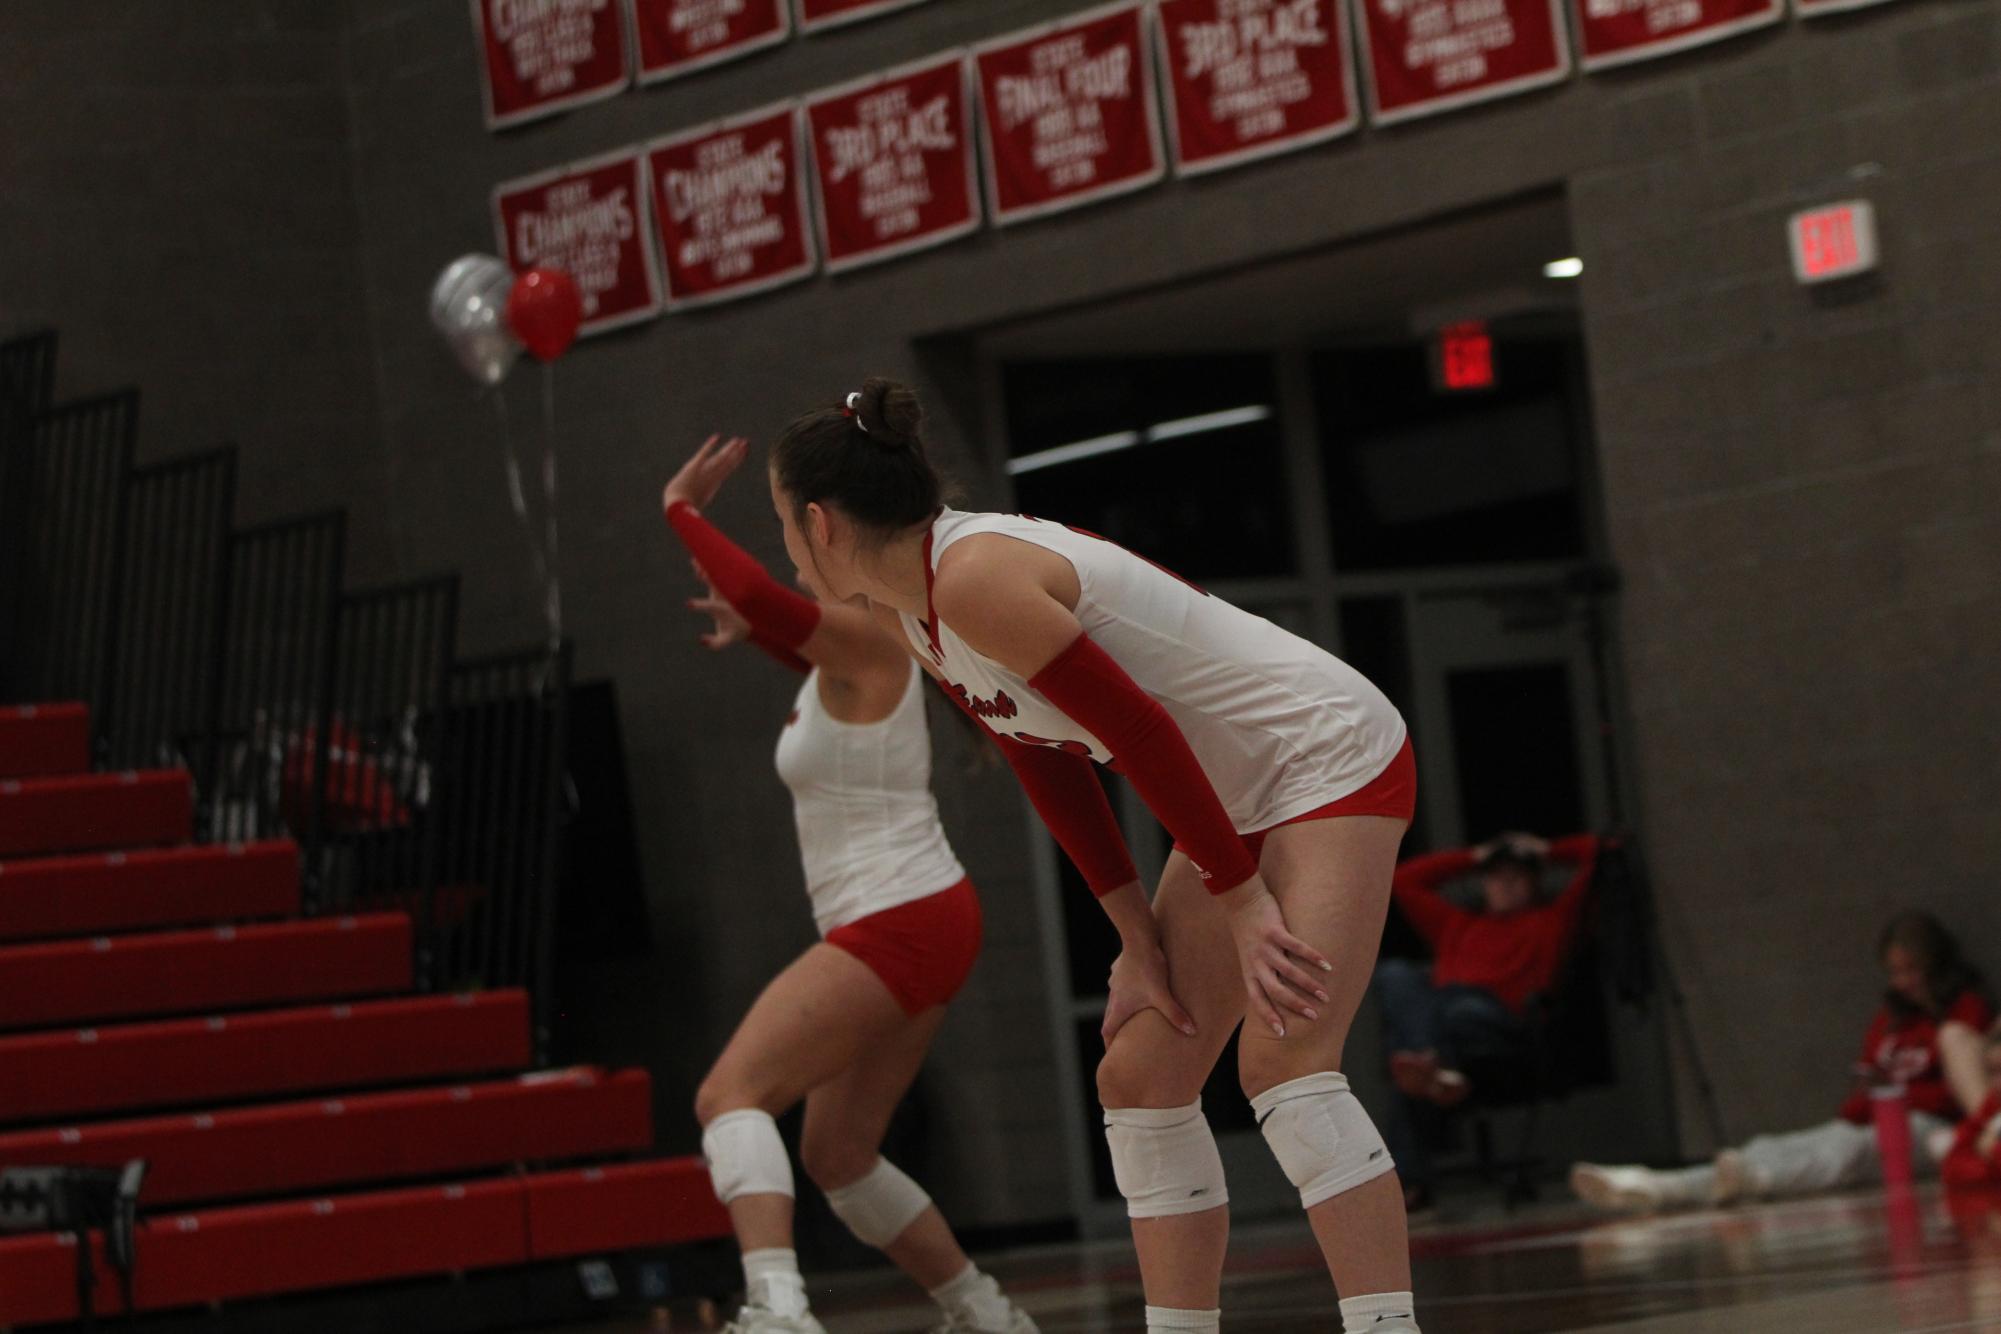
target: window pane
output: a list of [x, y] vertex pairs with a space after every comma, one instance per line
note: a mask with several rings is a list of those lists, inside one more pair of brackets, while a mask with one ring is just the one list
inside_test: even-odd
[[1018, 510], [1095, 531], [1197, 581], [1294, 573], [1272, 363], [1264, 355], [1010, 363], [1003, 368], [1010, 463]]
[[1454, 671], [1448, 675], [1447, 684], [1464, 826], [1471, 838], [1479, 841], [1508, 830], [1528, 830], [1551, 837], [1580, 830], [1588, 821], [1579, 769], [1568, 670], [1560, 663]]
[[1585, 554], [1575, 464], [1578, 451], [1572, 396], [1577, 363], [1571, 342], [1496, 335], [1494, 354], [1499, 384], [1489, 391], [1448, 393], [1434, 389], [1426, 346], [1416, 342], [1315, 353], [1312, 363], [1336, 563], [1349, 570], [1577, 558]]

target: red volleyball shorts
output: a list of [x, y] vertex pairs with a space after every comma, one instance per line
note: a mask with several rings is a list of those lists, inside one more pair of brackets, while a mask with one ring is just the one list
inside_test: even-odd
[[969, 877], [942, 891], [867, 916], [828, 932], [824, 940], [860, 960], [881, 979], [904, 1010], [912, 1017], [949, 1002], [964, 985], [977, 958], [984, 928], [977, 893]]
[[[1416, 812], [1417, 772], [1412, 742], [1408, 734], [1401, 748], [1382, 772], [1362, 788], [1323, 806], [1290, 818], [1271, 828], [1241, 835], [1243, 843], [1254, 862], [1260, 860], [1264, 842], [1274, 828], [1340, 817], [1379, 816], [1411, 822]], [[1177, 842], [1176, 849], [1186, 852]], [[1203, 879], [1210, 878], [1205, 870]]]

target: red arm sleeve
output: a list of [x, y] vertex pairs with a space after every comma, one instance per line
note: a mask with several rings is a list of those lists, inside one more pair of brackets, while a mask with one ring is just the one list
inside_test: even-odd
[[667, 509], [667, 520], [713, 582], [718, 593], [752, 625], [751, 641], [783, 664], [803, 673], [812, 668], [797, 652], [810, 638], [822, 618], [819, 604], [778, 582], [756, 561], [685, 501], [677, 501]]
[[1451, 849], [1418, 856], [1399, 865], [1393, 878], [1393, 896], [1399, 908], [1426, 941], [1436, 946], [1452, 922], [1465, 914], [1448, 902], [1437, 891], [1445, 881], [1470, 872], [1477, 863], [1473, 852], [1465, 849]]
[[1551, 905], [1563, 915], [1567, 930], [1577, 921], [1587, 900], [1594, 878], [1601, 842], [1595, 834], [1584, 833], [1568, 836], [1551, 844], [1548, 855], [1550, 862], [1574, 866], [1572, 878]]
[[1179, 728], [1161, 705], [1139, 687], [1117, 662], [1085, 634], [1081, 634], [1029, 682], [1053, 704], [1104, 741], [1151, 810], [1208, 876], [1207, 886], [1214, 895], [1227, 892], [1257, 874], [1257, 867]]
[[[1098, 897], [1109, 893], [1139, 878], [1130, 853], [1090, 759], [1053, 748], [1032, 745], [998, 735], [967, 708], [979, 729], [993, 738], [1043, 822]], [[944, 695], [965, 710], [964, 700], [947, 688]]]

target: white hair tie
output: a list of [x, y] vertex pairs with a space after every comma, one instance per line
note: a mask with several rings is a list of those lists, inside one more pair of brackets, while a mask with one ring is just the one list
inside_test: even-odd
[[861, 397], [860, 391], [853, 391], [846, 397], [846, 413], [864, 433], [868, 433], [868, 428], [859, 413], [858, 403]]

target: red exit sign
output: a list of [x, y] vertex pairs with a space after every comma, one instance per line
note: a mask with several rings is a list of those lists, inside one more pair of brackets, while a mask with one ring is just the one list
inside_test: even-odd
[[1788, 224], [1794, 275], [1800, 283], [1811, 284], [1849, 277], [1873, 270], [1879, 259], [1873, 207], [1868, 200], [1850, 200], [1794, 214]]
[[1434, 344], [1433, 365], [1436, 387], [1453, 392], [1487, 390], [1496, 386], [1493, 339], [1484, 321], [1466, 321], [1445, 326], [1438, 334]]

